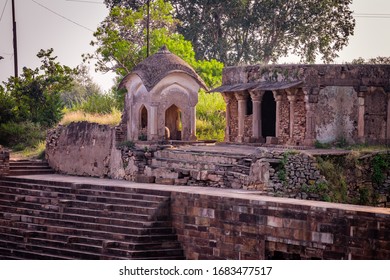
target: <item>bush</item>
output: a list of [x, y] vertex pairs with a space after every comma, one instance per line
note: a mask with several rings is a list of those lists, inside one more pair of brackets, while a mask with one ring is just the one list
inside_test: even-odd
[[0, 144], [9, 147], [13, 148], [16, 150], [21, 150], [27, 147], [37, 146], [39, 142], [45, 140], [45, 130], [39, 124], [28, 121], [24, 122], [18, 123], [13, 122], [5, 123], [0, 125]]
[[73, 106], [72, 110], [77, 111], [83, 111], [84, 113], [97, 114], [108, 114], [112, 112], [113, 108], [117, 108], [115, 99], [112, 95], [102, 94], [94, 94], [90, 96], [84, 101], [85, 102], [79, 103]]
[[199, 102], [196, 107], [197, 111], [197, 133], [198, 139], [203, 140], [209, 140], [214, 139], [219, 141], [223, 141], [225, 132], [225, 128], [226, 124], [225, 117], [226, 105], [223, 98], [220, 94], [209, 94], [203, 91], [199, 91]]

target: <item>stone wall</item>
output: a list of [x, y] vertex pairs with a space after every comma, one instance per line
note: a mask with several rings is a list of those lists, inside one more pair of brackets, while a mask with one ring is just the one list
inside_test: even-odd
[[8, 175], [10, 171], [9, 160], [9, 154], [8, 150], [7, 150], [1, 146], [0, 147], [0, 177], [3, 176]]
[[115, 129], [108, 126], [85, 122], [73, 123], [65, 127], [60, 126], [48, 132], [46, 150], [46, 157], [49, 164], [56, 172], [72, 175], [76, 175], [100, 177], [108, 176], [110, 172], [110, 157], [113, 146], [113, 139], [115, 139]]
[[180, 193], [172, 193], [171, 200], [171, 210], [173, 221], [179, 240], [182, 244], [187, 259], [291, 259], [390, 259], [390, 212], [386, 209], [316, 202], [302, 201], [256, 196], [250, 198], [237, 194], [223, 196], [204, 194]]

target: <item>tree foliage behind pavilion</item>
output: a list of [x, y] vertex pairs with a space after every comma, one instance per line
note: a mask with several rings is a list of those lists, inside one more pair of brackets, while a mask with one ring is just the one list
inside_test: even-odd
[[[238, 0], [220, 1], [198, 0], [169, 0], [174, 7], [173, 19], [181, 21], [176, 30], [193, 44], [197, 59], [215, 59], [229, 65], [275, 62], [279, 58], [292, 53], [300, 56], [302, 61], [312, 63], [318, 56], [325, 62], [330, 62], [337, 56], [337, 52], [347, 45], [349, 38], [354, 33], [355, 21], [349, 6], [353, 0], [325, 0], [321, 1], [313, 0]], [[106, 5], [111, 8], [121, 6], [135, 10], [147, 0], [105, 0]]]

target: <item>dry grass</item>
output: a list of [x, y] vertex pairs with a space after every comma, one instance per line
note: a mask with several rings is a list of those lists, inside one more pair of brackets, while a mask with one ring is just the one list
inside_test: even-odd
[[61, 124], [63, 125], [67, 125], [73, 122], [77, 122], [86, 121], [88, 122], [115, 126], [119, 124], [121, 119], [121, 112], [117, 109], [112, 109], [112, 112], [109, 114], [95, 114], [85, 113], [81, 111], [76, 111], [66, 112], [63, 118], [60, 123]]

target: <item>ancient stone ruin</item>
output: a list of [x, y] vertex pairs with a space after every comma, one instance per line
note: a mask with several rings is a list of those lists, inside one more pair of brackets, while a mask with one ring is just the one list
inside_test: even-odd
[[390, 65], [257, 65], [244, 67], [229, 67], [224, 70], [222, 86], [212, 91], [222, 93], [227, 104], [226, 117], [227, 123], [225, 141], [230, 142], [260, 143], [300, 146], [312, 146], [316, 141], [327, 143], [342, 140], [351, 143], [359, 143], [382, 144], [389, 143], [390, 137]]
[[166, 47], [162, 47], [157, 53], [149, 57], [136, 66], [133, 71], [124, 78], [120, 84], [119, 88], [125, 88], [127, 92], [125, 100], [125, 107], [121, 127], [128, 140], [196, 140], [196, 111], [195, 107], [198, 102], [198, 94], [199, 88], [207, 89], [207, 86], [191, 67], [184, 61], [177, 56], [171, 53]]

